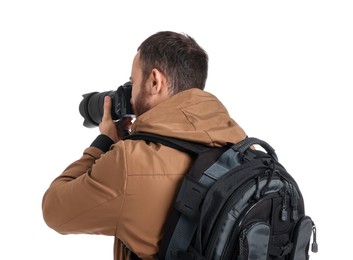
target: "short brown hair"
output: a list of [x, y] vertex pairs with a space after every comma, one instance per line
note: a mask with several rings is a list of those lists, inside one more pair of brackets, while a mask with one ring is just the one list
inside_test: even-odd
[[170, 92], [174, 94], [190, 88], [195, 88], [204, 89], [206, 82], [208, 70], [208, 55], [198, 44], [193, 38], [188, 35], [169, 31], [162, 31], [148, 37], [139, 47], [138, 50], [140, 53], [140, 60], [142, 68], [144, 82], [146, 80], [153, 68], [155, 68], [162, 72], [166, 77], [170, 86]]

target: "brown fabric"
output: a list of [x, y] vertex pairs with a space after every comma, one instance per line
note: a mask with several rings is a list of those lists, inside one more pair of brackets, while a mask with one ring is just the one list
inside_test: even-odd
[[[55, 179], [43, 197], [43, 216], [48, 226], [63, 234], [72, 234], [83, 233], [115, 236], [114, 253], [114, 259], [126, 259], [126, 248], [133, 250], [138, 256], [144, 259], [152, 259], [158, 251], [158, 242], [162, 237], [163, 225], [170, 210], [178, 188], [184, 174], [191, 163], [189, 155], [162, 145], [141, 141], [125, 140], [112, 145], [109, 151], [105, 153], [94, 147], [87, 148], [81, 158], [70, 165], [60, 176]], [[192, 89], [179, 93], [145, 113], [136, 119], [132, 127], [132, 132], [148, 132], [195, 141], [212, 146], [221, 146], [228, 142], [236, 142], [246, 137], [245, 133], [229, 116], [227, 111], [217, 98], [207, 92], [196, 89]]]

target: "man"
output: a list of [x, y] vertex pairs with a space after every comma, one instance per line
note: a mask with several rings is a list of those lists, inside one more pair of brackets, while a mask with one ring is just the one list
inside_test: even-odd
[[[84, 152], [82, 157], [68, 166], [62, 174], [54, 180], [43, 197], [43, 214], [47, 225], [62, 234], [71, 234], [82, 233], [115, 236], [114, 259], [128, 259], [130, 250], [143, 259], [153, 259], [158, 252], [158, 244], [163, 235], [163, 226], [172, 207], [175, 197], [184, 174], [192, 163], [191, 157], [187, 154], [166, 146], [141, 140], [121, 140], [121, 134], [110, 116], [111, 98], [105, 97], [104, 114], [99, 126], [100, 134]], [[216, 97], [204, 91], [208, 67], [208, 57], [206, 52], [188, 35], [165, 31], [156, 33], [148, 38], [141, 44], [133, 61], [131, 74], [132, 92], [131, 102], [136, 118], [131, 127], [131, 133], [140, 132], [147, 132], [194, 141], [213, 147], [222, 146], [229, 142], [237, 142], [245, 138], [245, 133], [230, 117], [226, 109]], [[125, 126], [129, 126], [128, 120]]]

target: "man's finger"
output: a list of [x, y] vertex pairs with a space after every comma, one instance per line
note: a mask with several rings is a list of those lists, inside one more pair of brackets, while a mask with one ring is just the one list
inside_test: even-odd
[[109, 96], [105, 96], [104, 99], [104, 103], [103, 110], [104, 108], [103, 114], [102, 121], [111, 120], [112, 120], [111, 117], [111, 100]]

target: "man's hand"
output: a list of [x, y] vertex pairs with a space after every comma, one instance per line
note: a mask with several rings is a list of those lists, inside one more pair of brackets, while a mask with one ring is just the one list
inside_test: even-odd
[[[103, 114], [102, 121], [99, 125], [99, 127], [100, 133], [105, 135], [112, 139], [114, 142], [118, 142], [121, 139], [123, 135], [120, 131], [116, 122], [113, 121], [111, 115], [111, 108], [112, 104], [111, 103], [111, 99], [109, 96], [105, 96], [104, 103], [104, 109]], [[128, 119], [124, 119], [124, 129], [128, 129], [131, 126], [132, 122], [131, 123], [131, 118], [126, 118]]]

